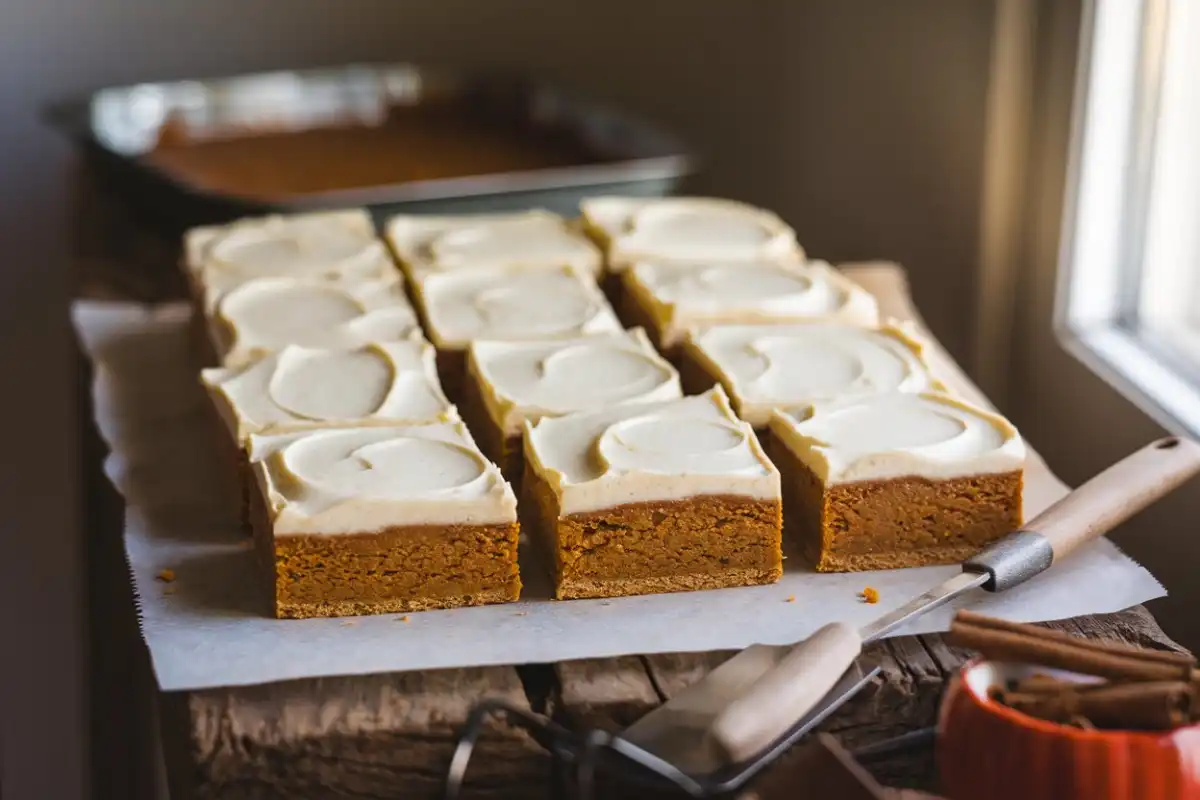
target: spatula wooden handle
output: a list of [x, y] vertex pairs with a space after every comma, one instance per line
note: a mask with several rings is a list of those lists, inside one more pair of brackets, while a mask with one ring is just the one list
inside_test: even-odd
[[1088, 542], [1107, 532], [1200, 472], [1200, 443], [1180, 437], [1168, 437], [1154, 442], [1104, 470], [1022, 527], [1027, 530], [1039, 533], [1049, 541], [1056, 562]]
[[727, 706], [713, 721], [710, 732], [714, 742], [723, 752], [729, 763], [738, 763], [756, 755], [781, 736], [815, 706], [833, 687], [862, 651], [862, 639], [856, 630], [842, 623], [832, 623], [820, 629], [811, 637], [795, 646], [775, 667], [760, 678], [743, 694]]

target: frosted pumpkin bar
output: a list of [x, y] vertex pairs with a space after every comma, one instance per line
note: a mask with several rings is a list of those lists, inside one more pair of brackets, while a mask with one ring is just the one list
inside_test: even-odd
[[769, 452], [782, 477], [787, 531], [818, 570], [827, 572], [884, 569], [959, 562], [1021, 525], [1025, 447], [1016, 429], [1003, 418], [940, 393], [891, 393], [814, 403], [806, 412], [774, 412], [770, 422]]
[[654, 403], [638, 403], [526, 423], [523, 493], [531, 534], [553, 558], [556, 598], [585, 598], [693, 590], [772, 583], [782, 575], [780, 475], [762, 451], [751, 427], [734, 416], [721, 389], [717, 388], [701, 396]]
[[825, 262], [812, 262], [803, 266], [758, 262], [743, 264], [708, 262], [701, 264], [674, 264], [666, 262], [638, 262], [623, 274], [622, 313], [628, 323], [645, 327], [660, 350], [669, 357], [677, 355], [688, 328], [726, 324], [760, 324], [834, 319], [861, 325], [874, 325], [878, 319], [878, 308], [874, 297]]
[[630, 402], [674, 399], [683, 396], [677, 371], [657, 354], [640, 328], [627, 332], [600, 334], [588, 337], [546, 342], [512, 342], [476, 341], [469, 347], [463, 413], [488, 457], [500, 465], [509, 481], [519, 481], [523, 470], [522, 430], [525, 422], [575, 412], [598, 409]]
[[398, 612], [514, 601], [521, 587], [517, 563], [518, 530], [515, 495], [495, 467], [479, 452], [462, 422], [446, 422], [420, 426], [331, 429], [250, 438], [252, 467], [258, 490], [251, 496], [254, 537], [269, 571], [275, 614], [280, 617], [310, 617]]
[[700, 197], [644, 198], [613, 196], [586, 198], [580, 205], [583, 229], [603, 247], [609, 271], [619, 272], [635, 261], [647, 259], [690, 262], [699, 261], [771, 261], [798, 262], [803, 260], [803, 251], [797, 243], [794, 230], [772, 212], [737, 201]]
[[510, 268], [429, 273], [415, 281], [414, 291], [427, 335], [437, 349], [442, 384], [451, 400], [458, 400], [464, 379], [466, 348], [475, 340], [508, 341], [551, 341], [622, 330], [619, 321], [592, 277], [569, 266], [553, 269]]
[[945, 388], [933, 377], [922, 353], [922, 344], [905, 329], [895, 325], [869, 327], [837, 322], [812, 322], [780, 325], [723, 325], [690, 331], [683, 347], [680, 367], [686, 391], [697, 392], [719, 383], [726, 391], [738, 416], [758, 429], [765, 429], [773, 409], [800, 411], [816, 401], [896, 391], [907, 392], [940, 391]]
[[216, 355], [225, 366], [239, 366], [290, 345], [328, 349], [343, 349], [360, 347], [368, 343], [404, 340], [421, 333], [416, 315], [406, 297], [401, 277], [396, 275], [387, 279], [373, 280], [272, 277], [248, 281], [225, 293], [215, 304], [209, 324], [209, 332]]
[[402, 215], [391, 218], [386, 225], [386, 238], [406, 274], [413, 280], [429, 272], [483, 268], [554, 268], [570, 266], [589, 274], [598, 275], [602, 265], [601, 253], [588, 237], [560, 216], [543, 210], [533, 210], [528, 212], [460, 215], [454, 216]]

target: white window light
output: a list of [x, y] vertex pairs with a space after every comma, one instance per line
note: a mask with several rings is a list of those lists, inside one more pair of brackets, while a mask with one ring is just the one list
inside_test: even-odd
[[1081, 57], [1055, 320], [1062, 341], [1068, 350], [1169, 429], [1200, 436], [1200, 78], [1200, 3], [1195, 0], [1095, 0], [1088, 4]]

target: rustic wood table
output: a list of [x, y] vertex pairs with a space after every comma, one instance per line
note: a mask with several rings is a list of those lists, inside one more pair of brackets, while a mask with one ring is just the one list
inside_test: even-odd
[[[117, 761], [155, 755], [156, 743], [116, 732], [120, 724], [139, 716], [158, 728], [171, 798], [436, 798], [458, 729], [475, 703], [493, 696], [577, 726], [622, 727], [670, 698], [728, 656], [727, 652], [641, 656], [539, 665], [299, 680], [259, 686], [166, 694], [152, 692], [147, 658], [134, 624], [134, 607], [121, 544], [122, 503], [100, 471], [105, 449], [91, 424], [89, 368], [81, 355], [78, 362], [82, 449], [89, 529], [93, 681], [92, 687], [97, 783], [102, 796], [137, 797], [130, 778], [121, 776]], [[894, 638], [869, 647], [863, 659], [883, 669], [870, 686], [822, 727], [851, 749], [932, 725], [944, 685], [968, 654], [952, 649], [937, 635]], [[81, 256], [76, 293], [79, 297], [157, 302], [179, 296], [168, 254], [120, 239], [115, 257], [105, 217], [87, 215], [84, 241], [103, 240], [105, 258]], [[488, 798], [550, 796], [550, 758], [522, 731], [495, 725], [485, 735], [468, 775], [469, 797]], [[1072, 633], [1156, 648], [1177, 649], [1142, 607], [1116, 614], [1072, 619], [1052, 625]], [[933, 752], [928, 746], [866, 764], [882, 784], [913, 789], [934, 788]], [[764, 781], [761, 797], [785, 797], [801, 778], [793, 775], [786, 758]]]

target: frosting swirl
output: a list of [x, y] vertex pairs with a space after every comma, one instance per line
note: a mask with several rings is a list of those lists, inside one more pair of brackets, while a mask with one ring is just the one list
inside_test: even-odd
[[456, 421], [417, 426], [326, 429], [273, 436], [251, 436], [251, 456], [256, 476], [268, 491], [277, 534], [300, 533], [348, 533], [371, 532], [395, 526], [460, 523], [467, 519], [473, 524], [505, 523], [516, 520], [516, 498], [495, 467], [478, 450], [461, 422]]
[[701, 395], [656, 403], [635, 403], [526, 423], [526, 463], [555, 489], [563, 515], [633, 503], [676, 500], [699, 495], [739, 495], [778, 501], [780, 494], [779, 474], [763, 453], [751, 427], [734, 416], [720, 387]]
[[679, 261], [799, 261], [803, 253], [795, 240], [795, 232], [774, 213], [742, 203], [723, 199], [690, 197], [656, 199], [613, 197], [587, 199], [581, 206], [585, 219], [608, 243], [610, 268], [619, 270], [633, 260], [656, 259]]
[[657, 354], [640, 329], [628, 332], [604, 334], [584, 338], [547, 342], [475, 342], [471, 347], [468, 369], [474, 373], [491, 416], [510, 435], [518, 435], [522, 421], [636, 401], [677, 398], [682, 395], [678, 376], [674, 368]]
[[317, 427], [432, 422], [452, 416], [454, 408], [443, 395], [437, 378], [433, 348], [422, 340], [379, 343], [349, 350], [319, 349], [289, 346], [242, 367], [204, 370], [201, 375], [231, 431], [239, 441], [251, 433], [273, 433]]
[[374, 281], [263, 278], [247, 282], [230, 291], [218, 302], [213, 320], [214, 339], [226, 365], [237, 365], [290, 345], [326, 349], [356, 348], [368, 343], [403, 340], [420, 333], [416, 317], [404, 294], [403, 287], [398, 278]]
[[892, 393], [817, 402], [801, 413], [776, 412], [771, 419], [771, 432], [787, 445], [824, 483], [843, 483], [917, 476], [933, 480], [1014, 471], [1022, 468], [1026, 449], [1017, 431], [1006, 419], [942, 393]]
[[421, 280], [418, 287], [429, 324], [429, 335], [439, 347], [461, 349], [474, 339], [515, 341], [573, 337], [622, 329], [614, 313], [593, 281], [571, 268], [552, 270], [497, 270], [432, 273]]
[[601, 265], [600, 252], [586, 237], [573, 229], [558, 215], [536, 210], [517, 214], [489, 214], [437, 217], [415, 215], [395, 217], [388, 224], [387, 233], [389, 240], [407, 269], [415, 276], [431, 271], [479, 268], [552, 268], [572, 266], [584, 272], [597, 273]]
[[709, 374], [717, 375], [729, 392], [739, 416], [758, 428], [766, 425], [773, 408], [798, 409], [816, 401], [849, 396], [897, 391], [916, 392], [941, 389], [921, 356], [921, 345], [898, 327], [888, 326], [876, 329], [843, 323], [812, 322], [787, 325], [723, 325], [691, 332], [687, 346], [688, 355], [703, 365]]

